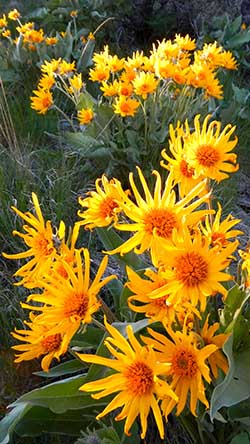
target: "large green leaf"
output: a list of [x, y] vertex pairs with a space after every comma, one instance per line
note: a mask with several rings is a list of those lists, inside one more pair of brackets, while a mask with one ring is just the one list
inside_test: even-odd
[[[79, 436], [81, 430], [85, 429], [95, 422], [95, 416], [101, 409], [96, 410], [90, 409], [87, 413], [86, 409], [77, 411], [70, 410], [61, 414], [57, 414], [44, 407], [34, 406], [22, 417], [22, 420], [17, 423], [15, 427], [15, 432], [22, 436], [38, 436], [44, 433], [64, 434], [74, 436]], [[100, 408], [103, 408], [103, 402]]]
[[7, 444], [9, 441], [12, 433], [13, 433], [15, 426], [21, 419], [30, 408], [32, 407], [25, 403], [21, 403], [17, 405], [8, 413], [6, 415], [0, 422], [0, 444]]
[[216, 413], [223, 407], [229, 407], [249, 398], [250, 394], [249, 376], [250, 372], [250, 350], [246, 350], [240, 353], [233, 353], [233, 336], [232, 334], [223, 347], [224, 352], [228, 358], [229, 366], [229, 371], [224, 379], [214, 390], [211, 398], [210, 409], [210, 416], [212, 421], [215, 417]]
[[89, 395], [80, 391], [79, 388], [85, 381], [85, 376], [76, 376], [50, 384], [32, 391], [23, 395], [9, 407], [14, 407], [22, 403], [28, 403], [32, 405], [40, 406], [49, 408], [52, 412], [60, 414], [71, 409], [84, 409], [82, 408], [90, 409], [99, 404], [100, 403], [89, 396]]

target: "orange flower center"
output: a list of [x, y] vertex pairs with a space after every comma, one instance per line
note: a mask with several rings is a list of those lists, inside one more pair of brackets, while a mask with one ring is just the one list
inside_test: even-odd
[[44, 97], [42, 100], [42, 104], [44, 108], [48, 108], [51, 104], [51, 101], [49, 97]]
[[58, 349], [61, 343], [62, 339], [61, 334], [53, 334], [55, 335], [50, 335], [44, 338], [41, 342], [42, 347], [43, 347], [45, 352], [48, 353]]
[[191, 378], [195, 376], [197, 372], [198, 368], [196, 358], [193, 352], [189, 350], [183, 349], [182, 350], [178, 350], [172, 359], [172, 364], [173, 372], [177, 375], [183, 377], [187, 377]]
[[183, 159], [180, 164], [180, 170], [183, 176], [189, 178], [191, 178], [194, 174], [195, 171], [194, 168], [189, 166], [187, 162]]
[[34, 239], [34, 250], [36, 250], [36, 254], [40, 256], [45, 256], [50, 255], [53, 251], [54, 250], [49, 241], [45, 238], [43, 234], [38, 233]]
[[100, 204], [99, 209], [101, 217], [105, 219], [108, 217], [113, 217], [115, 208], [118, 208], [118, 204], [114, 201], [112, 197], [106, 197], [105, 200], [104, 198]]
[[218, 150], [213, 147], [214, 146], [204, 144], [199, 147], [196, 154], [197, 161], [203, 166], [206, 167], [212, 167], [219, 161], [220, 157]]
[[152, 391], [154, 383], [153, 376], [153, 371], [148, 365], [143, 362], [137, 361], [128, 367], [125, 372], [125, 376], [127, 379], [127, 387], [133, 396], [140, 396], [148, 394]]
[[123, 113], [127, 113], [131, 112], [131, 107], [129, 103], [128, 102], [124, 102], [120, 104], [120, 108]]
[[174, 228], [177, 227], [177, 220], [175, 214], [171, 211], [161, 208], [163, 209], [153, 209], [148, 212], [144, 217], [145, 231], [150, 234], [154, 234], [155, 233], [159, 236], [165, 238], [169, 238], [171, 235]]
[[80, 294], [75, 293], [77, 294], [72, 294], [70, 298], [68, 298], [65, 304], [64, 313], [66, 317], [76, 316], [82, 319], [84, 319], [85, 316], [88, 309], [88, 297], [84, 294], [80, 293]]
[[189, 252], [191, 253], [186, 253], [177, 258], [176, 265], [176, 276], [179, 281], [183, 282], [186, 286], [190, 287], [197, 286], [207, 278], [208, 274], [208, 264], [200, 254], [196, 252]]
[[212, 246], [217, 245], [225, 246], [227, 244], [227, 240], [224, 233], [223, 233], [216, 232], [212, 234], [211, 240]]

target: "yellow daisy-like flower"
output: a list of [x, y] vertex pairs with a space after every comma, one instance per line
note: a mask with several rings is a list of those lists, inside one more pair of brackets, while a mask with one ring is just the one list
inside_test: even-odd
[[55, 79], [52, 73], [51, 74], [43, 75], [40, 79], [38, 85], [38, 89], [41, 90], [41, 89], [46, 90], [50, 90], [55, 84]]
[[103, 95], [106, 97], [112, 97], [118, 94], [119, 90], [119, 84], [117, 80], [113, 81], [115, 82], [110, 83], [106, 82], [102, 82], [102, 86], [100, 88], [101, 91], [103, 91]]
[[176, 42], [180, 50], [187, 51], [192, 51], [196, 48], [196, 44], [195, 39], [193, 41], [188, 34], [184, 37], [179, 34], [176, 34], [174, 40], [175, 44]]
[[2, 37], [8, 38], [11, 37], [11, 31], [8, 29], [6, 29], [6, 30], [2, 32], [2, 30], [0, 34]]
[[52, 94], [48, 89], [40, 88], [37, 90], [32, 90], [35, 95], [30, 97], [31, 101], [31, 108], [38, 112], [40, 114], [46, 114], [53, 104], [53, 98]]
[[190, 166], [194, 168], [197, 174], [215, 180], [219, 182], [229, 176], [229, 173], [237, 171], [239, 167], [236, 163], [237, 157], [232, 151], [236, 145], [238, 140], [236, 136], [233, 140], [229, 139], [234, 132], [236, 127], [229, 124], [228, 123], [221, 133], [221, 123], [218, 121], [213, 121], [208, 124], [208, 122], [211, 116], [207, 115], [201, 127], [199, 119], [200, 119], [200, 115], [196, 115], [194, 121], [194, 131], [191, 133], [187, 120], [185, 123], [185, 131], [183, 136], [184, 146]]
[[135, 294], [128, 297], [128, 305], [131, 310], [141, 313], [145, 313], [145, 316], [152, 319], [152, 321], [159, 321], [171, 326], [175, 319], [176, 309], [175, 304], [168, 302], [168, 294], [160, 297], [152, 299], [150, 296], [152, 291], [159, 289], [168, 282], [163, 278], [160, 273], [153, 272], [152, 270], [146, 270], [144, 274], [150, 279], [141, 278], [138, 274], [128, 267], [127, 268], [127, 273], [129, 281], [124, 285], [127, 287]]
[[162, 417], [157, 398], [165, 395], [177, 403], [177, 397], [166, 382], [159, 377], [166, 371], [168, 365], [159, 363], [151, 346], [142, 346], [135, 337], [131, 326], [127, 327], [128, 340], [117, 330], [106, 322], [105, 323], [106, 328], [111, 336], [106, 339], [105, 344], [113, 357], [111, 359], [95, 355], [87, 354], [77, 354], [83, 361], [103, 365], [116, 371], [116, 373], [96, 381], [88, 382], [79, 388], [80, 390], [90, 392], [100, 392], [91, 396], [95, 399], [99, 399], [108, 395], [118, 392], [113, 399], [97, 417], [98, 420], [115, 409], [122, 408], [120, 412], [116, 415], [116, 420], [121, 420], [126, 418], [124, 428], [125, 433], [129, 435], [130, 429], [139, 414], [142, 429], [141, 438], [145, 438], [147, 427], [147, 419], [151, 408], [162, 440], [164, 437], [164, 430]]
[[132, 83], [133, 85], [135, 94], [142, 96], [143, 100], [147, 98], [148, 94], [153, 93], [156, 89], [158, 84], [158, 80], [155, 77], [153, 73], [149, 73], [143, 71], [138, 73]]
[[41, 43], [43, 40], [44, 42], [44, 33], [43, 29], [38, 30], [32, 29], [30, 30], [28, 30], [24, 33], [23, 40], [26, 43]]
[[4, 13], [2, 17], [0, 17], [0, 28], [4, 28], [7, 27], [7, 21], [6, 16]]
[[109, 56], [108, 61], [108, 66], [111, 72], [115, 72], [120, 71], [123, 69], [125, 60], [124, 58], [120, 59], [116, 56], [118, 55], [113, 55], [115, 56]]
[[118, 215], [121, 211], [121, 206], [120, 208], [122, 190], [120, 182], [116, 179], [111, 179], [110, 182], [104, 174], [102, 177], [97, 179], [95, 183], [96, 187], [96, 191], [90, 191], [87, 198], [79, 198], [79, 204], [86, 210], [82, 211], [78, 210], [78, 214], [83, 220], [78, 223], [91, 230], [96, 227], [104, 227], [109, 225], [117, 220]]
[[80, 250], [75, 250], [75, 266], [61, 259], [61, 262], [66, 272], [62, 274], [58, 269], [56, 263], [53, 272], [43, 273], [43, 279], [39, 281], [39, 287], [44, 289], [43, 294], [32, 294], [27, 298], [27, 302], [32, 301], [39, 302], [45, 304], [43, 307], [30, 305], [26, 303], [22, 303], [22, 307], [41, 312], [37, 317], [36, 322], [48, 325], [54, 324], [56, 326], [50, 329], [50, 334], [65, 333], [65, 341], [69, 342], [73, 336], [78, 330], [82, 324], [86, 324], [91, 323], [93, 314], [100, 308], [101, 304], [97, 297], [100, 289], [117, 276], [113, 275], [108, 276], [101, 280], [106, 268], [108, 260], [107, 256], [104, 257], [96, 273], [94, 280], [90, 282], [90, 258], [88, 249], [83, 249], [84, 265], [82, 261], [82, 255]]
[[81, 90], [84, 85], [82, 78], [82, 73], [78, 73], [80, 74], [75, 74], [73, 77], [69, 78], [69, 83], [72, 88], [78, 91]]
[[215, 379], [218, 377], [218, 367], [226, 374], [228, 370], [228, 362], [226, 357], [220, 349], [222, 348], [225, 342], [228, 338], [230, 334], [221, 334], [215, 335], [215, 334], [219, 328], [219, 323], [217, 322], [210, 326], [209, 327], [208, 322], [209, 317], [208, 315], [201, 331], [200, 335], [205, 345], [211, 344], [215, 344], [217, 346], [217, 350], [211, 354], [208, 358], [208, 362], [212, 373]]
[[94, 82], [101, 82], [106, 81], [109, 79], [110, 75], [110, 69], [105, 65], [99, 65], [89, 70], [89, 79]]
[[60, 356], [66, 353], [68, 344], [64, 339], [64, 336], [59, 333], [51, 334], [50, 329], [54, 326], [50, 326], [36, 322], [36, 316], [32, 313], [30, 313], [31, 322], [25, 322], [29, 329], [21, 330], [16, 330], [12, 332], [12, 336], [20, 341], [27, 343], [11, 347], [18, 352], [14, 362], [18, 363], [23, 361], [27, 361], [45, 355], [42, 359], [41, 366], [44, 371], [48, 372], [51, 362], [55, 357], [59, 362]]
[[45, 42], [48, 46], [52, 46], [57, 44], [58, 42], [58, 38], [56, 37], [46, 37]]
[[8, 16], [9, 19], [15, 21], [19, 18], [20, 18], [21, 14], [20, 13], [17, 9], [12, 9], [14, 10], [9, 11]]
[[210, 210], [205, 210], [193, 211], [208, 199], [209, 194], [205, 194], [200, 198], [194, 199], [204, 191], [206, 186], [205, 182], [201, 182], [183, 199], [176, 202], [176, 196], [173, 187], [173, 179], [171, 171], [163, 187], [161, 177], [157, 171], [152, 171], [156, 178], [155, 186], [153, 195], [151, 194], [145, 179], [139, 167], [137, 168], [142, 187], [145, 195], [145, 199], [140, 195], [134, 181], [133, 174], [130, 172], [129, 179], [133, 193], [133, 197], [124, 196], [121, 207], [125, 215], [134, 223], [116, 223], [115, 227], [120, 230], [125, 231], [135, 232], [135, 234], [123, 244], [115, 249], [109, 252], [109, 254], [126, 253], [134, 249], [137, 254], [142, 254], [145, 250], [150, 249], [153, 258], [158, 257], [160, 248], [162, 250], [162, 238], [171, 242], [173, 230], [181, 231], [184, 223], [192, 225], [200, 220]]
[[171, 381], [171, 387], [175, 392], [179, 398], [177, 402], [171, 398], [162, 396], [163, 400], [161, 406], [163, 413], [167, 417], [177, 403], [176, 415], [179, 415], [185, 407], [190, 393], [190, 411], [196, 417], [196, 407], [199, 400], [208, 408], [210, 407], [205, 395], [205, 388], [203, 378], [210, 384], [211, 378], [209, 374], [209, 368], [205, 362], [208, 357], [216, 351], [217, 347], [213, 343], [202, 348], [198, 348], [194, 335], [192, 333], [188, 334], [185, 325], [183, 331], [175, 332], [168, 327], [167, 332], [171, 339], [149, 328], [148, 331], [152, 337], [143, 337], [143, 341], [147, 344], [152, 346], [157, 353], [157, 357], [161, 363], [170, 363], [166, 370], [166, 375]]
[[194, 168], [190, 166], [187, 158], [187, 154], [183, 146], [183, 131], [178, 122], [178, 126], [175, 130], [172, 123], [169, 128], [169, 148], [171, 153], [174, 157], [170, 157], [167, 153], [165, 149], [161, 152], [162, 157], [169, 163], [164, 163], [164, 160], [160, 161], [160, 165], [165, 168], [172, 172], [174, 184], [178, 184], [179, 193], [181, 198], [187, 195], [199, 182], [206, 177], [202, 176], [198, 178]]
[[90, 108], [82, 108], [82, 109], [78, 111], [77, 117], [80, 124], [81, 125], [86, 125], [88, 124], [92, 121], [94, 117], [94, 113], [92, 109]]
[[[165, 269], [161, 274], [169, 281], [161, 290], [170, 294], [169, 301], [177, 301], [184, 293], [194, 307], [200, 302], [200, 309], [203, 313], [206, 307], [207, 297], [215, 294], [219, 291], [225, 298], [227, 295], [227, 291], [221, 283], [232, 279], [232, 276], [222, 271], [228, 266], [232, 254], [237, 247], [238, 241], [229, 244], [220, 250], [217, 245], [211, 248], [209, 239], [205, 238], [196, 230], [192, 236], [187, 229], [183, 234], [183, 239], [174, 232], [173, 241], [173, 245], [167, 245], [165, 249], [161, 253], [161, 259]], [[160, 297], [161, 291], [155, 293], [152, 297]]]
[[239, 235], [243, 234], [243, 232], [239, 230], [231, 230], [232, 226], [233, 227], [241, 221], [240, 219], [234, 219], [232, 215], [229, 214], [223, 221], [221, 221], [222, 207], [218, 201], [218, 210], [211, 224], [210, 218], [206, 215], [204, 225], [200, 223], [200, 229], [204, 235], [209, 239], [211, 246], [217, 245], [222, 248], [226, 246], [230, 241], [230, 239], [237, 237]]
[[25, 243], [29, 248], [28, 250], [20, 253], [10, 254], [2, 253], [5, 258], [12, 259], [22, 259], [31, 258], [28, 262], [19, 269], [14, 275], [23, 277], [22, 281], [17, 284], [25, 285], [35, 280], [43, 270], [47, 263], [57, 256], [57, 251], [53, 242], [53, 230], [51, 225], [51, 221], [46, 221], [44, 220], [36, 194], [32, 192], [32, 198], [36, 213], [36, 216], [29, 212], [24, 213], [14, 207], [10, 207], [26, 222], [23, 226], [25, 233], [14, 230], [13, 234], [18, 236], [23, 239]]
[[140, 104], [136, 99], [134, 99], [124, 96], [121, 95], [120, 97], [116, 99], [113, 105], [114, 111], [114, 113], [121, 115], [122, 117], [133, 116], [134, 116]]
[[75, 61], [72, 62], [72, 63], [65, 61], [67, 60], [62, 60], [59, 65], [59, 74], [62, 76], [71, 74], [76, 70], [75, 65]]
[[58, 74], [59, 72], [59, 67], [61, 63], [62, 59], [60, 58], [58, 59], [53, 59], [49, 61], [45, 60], [40, 69], [41, 69], [42, 73], [49, 75]]

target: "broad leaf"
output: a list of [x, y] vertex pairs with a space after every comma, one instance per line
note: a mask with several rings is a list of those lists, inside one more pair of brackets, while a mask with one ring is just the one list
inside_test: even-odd
[[41, 376], [47, 378], [55, 378], [75, 373], [80, 371], [84, 369], [86, 366], [83, 362], [76, 359], [71, 360], [58, 365], [52, 368], [47, 372], [42, 371], [34, 372], [35, 375]]
[[22, 418], [25, 414], [32, 407], [25, 403], [21, 403], [16, 406], [8, 413], [6, 415], [0, 422], [0, 444], [5, 444], [9, 443], [10, 438], [12, 433], [13, 433], [15, 426]]

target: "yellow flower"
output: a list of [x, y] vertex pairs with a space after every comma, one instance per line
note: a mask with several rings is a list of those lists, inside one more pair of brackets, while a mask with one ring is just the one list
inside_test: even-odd
[[26, 23], [21, 26], [16, 27], [16, 30], [21, 34], [25, 34], [26, 32], [31, 30], [34, 29], [34, 22], [28, 22]]
[[53, 232], [51, 224], [51, 221], [46, 221], [44, 220], [36, 194], [32, 192], [32, 198], [34, 206], [36, 212], [36, 216], [29, 212], [24, 213], [14, 207], [11, 208], [26, 222], [23, 226], [25, 233], [14, 230], [13, 234], [18, 236], [23, 239], [25, 244], [30, 248], [26, 251], [14, 254], [9, 254], [3, 253], [3, 256], [9, 259], [24, 259], [33, 257], [15, 273], [15, 276], [20, 276], [24, 278], [19, 284], [25, 285], [36, 279], [38, 275], [42, 272], [46, 263], [50, 262], [58, 254], [53, 242]]
[[[165, 249], [162, 241], [162, 254], [161, 258], [164, 265], [164, 270], [162, 274], [168, 282], [162, 289], [162, 292], [170, 294], [169, 301], [177, 301], [185, 294], [193, 306], [197, 306], [198, 302], [200, 303], [200, 311], [204, 311], [206, 307], [207, 296], [212, 296], [219, 292], [225, 297], [227, 296], [227, 291], [221, 283], [232, 279], [232, 276], [222, 271], [228, 266], [232, 254], [239, 242], [229, 243], [224, 249], [219, 249], [217, 245], [211, 248], [209, 239], [205, 238], [196, 230], [192, 236], [187, 229], [183, 234], [183, 239], [174, 234], [173, 245], [166, 245]], [[159, 297], [162, 293], [157, 291], [154, 297]]]
[[14, 10], [9, 11], [8, 16], [9, 19], [15, 21], [19, 18], [20, 18], [21, 14], [20, 13], [17, 9], [12, 9]]
[[91, 32], [90, 32], [87, 37], [88, 40], [95, 40], [95, 37], [93, 33]]
[[7, 25], [7, 21], [6, 16], [4, 13], [2, 17], [0, 17], [0, 28], [5, 28]]
[[26, 43], [41, 43], [44, 39], [44, 32], [42, 29], [38, 30], [30, 29], [32, 30], [28, 30], [24, 33], [23, 40]]
[[166, 371], [167, 365], [159, 363], [151, 346], [142, 346], [135, 337], [131, 326], [127, 327], [128, 340], [117, 330], [106, 322], [105, 323], [106, 328], [110, 335], [105, 341], [105, 345], [113, 356], [111, 359], [96, 355], [86, 354], [77, 354], [83, 361], [103, 365], [116, 371], [115, 373], [96, 381], [85, 383], [79, 390], [90, 392], [100, 392], [91, 396], [95, 399], [99, 399], [118, 392], [113, 399], [97, 417], [98, 420], [113, 410], [121, 408], [115, 419], [120, 420], [125, 419], [124, 431], [128, 436], [131, 427], [139, 414], [141, 425], [141, 439], [145, 438], [147, 427], [147, 419], [151, 408], [162, 440], [164, 437], [164, 430], [162, 416], [157, 400], [159, 396], [163, 397], [165, 395], [177, 403], [177, 398], [174, 392], [170, 388], [166, 381], [160, 378], [161, 374]]
[[102, 92], [103, 90], [103, 95], [106, 97], [112, 97], [118, 94], [119, 90], [119, 84], [117, 80], [113, 81], [115, 82], [110, 83], [106, 82], [107, 81], [102, 82], [102, 86], [100, 88]]
[[161, 152], [162, 157], [169, 163], [164, 164], [164, 160], [160, 161], [160, 165], [165, 168], [172, 172], [173, 180], [175, 184], [178, 184], [178, 188], [179, 192], [181, 198], [187, 195], [199, 182], [205, 178], [204, 176], [198, 176], [194, 168], [190, 165], [188, 161], [188, 157], [183, 145], [183, 140], [182, 138], [184, 134], [179, 122], [178, 123], [177, 128], [174, 129], [172, 123], [169, 128], [169, 148], [171, 153], [174, 157], [170, 157], [167, 153], [165, 149]]
[[196, 44], [195, 40], [192, 40], [188, 34], [184, 37], [180, 36], [180, 34], [176, 34], [174, 40], [175, 44], [176, 42], [180, 50], [187, 51], [192, 51], [196, 48]]
[[30, 313], [30, 318], [32, 322], [25, 322], [29, 329], [21, 330], [16, 330], [12, 332], [12, 336], [17, 339], [26, 343], [27, 344], [16, 345], [11, 347], [19, 353], [15, 357], [15, 362], [17, 363], [34, 359], [44, 355], [41, 362], [41, 368], [48, 373], [51, 362], [55, 357], [59, 362], [60, 356], [67, 352], [67, 343], [65, 343], [63, 336], [59, 333], [53, 334], [49, 333], [52, 326], [50, 326], [36, 322], [36, 316], [32, 313]]
[[[44, 289], [43, 294], [33, 294], [28, 297], [27, 302], [33, 301], [45, 304], [44, 306], [30, 305], [26, 303], [22, 303], [22, 307], [42, 312], [37, 316], [36, 321], [45, 325], [56, 325], [50, 330], [50, 334], [55, 334], [60, 333], [65, 334], [65, 340], [67, 344], [78, 330], [82, 324], [87, 324], [92, 322], [92, 316], [99, 308], [101, 304], [97, 297], [100, 289], [117, 276], [113, 275], [108, 276], [101, 280], [106, 268], [108, 260], [107, 256], [104, 257], [98, 269], [92, 282], [90, 280], [90, 258], [88, 249], [83, 249], [75, 251], [75, 264], [71, 264], [62, 259], [60, 261], [66, 273], [61, 273], [56, 262], [53, 272], [43, 273], [43, 279], [38, 281], [39, 287]], [[82, 254], [85, 258], [82, 262]]]
[[35, 95], [30, 97], [31, 101], [31, 108], [35, 110], [40, 114], [44, 114], [50, 109], [53, 104], [53, 98], [51, 92], [47, 89], [40, 88], [37, 90], [32, 90]]
[[143, 100], [147, 98], [148, 94], [153, 93], [156, 89], [158, 84], [158, 80], [155, 77], [153, 73], [147, 73], [143, 71], [138, 73], [132, 83], [133, 85], [135, 94], [142, 96]]
[[45, 74], [51, 75], [56, 74], [58, 74], [59, 70], [59, 67], [61, 63], [62, 59], [60, 58], [58, 59], [53, 59], [49, 61], [45, 60], [43, 64], [41, 66], [41, 71]]
[[120, 71], [122, 70], [124, 66], [124, 62], [125, 60], [124, 58], [120, 59], [116, 56], [118, 55], [113, 55], [115, 56], [109, 56], [108, 62], [108, 66], [111, 72], [115, 72]]
[[209, 239], [211, 246], [215, 246], [216, 245], [222, 248], [226, 246], [230, 241], [229, 239], [234, 238], [239, 235], [243, 234], [243, 232], [239, 230], [231, 230], [232, 226], [233, 227], [241, 221], [240, 219], [234, 219], [230, 213], [221, 223], [222, 207], [218, 201], [218, 209], [216, 214], [211, 224], [210, 219], [207, 215], [204, 224], [200, 224], [200, 229], [204, 235]]
[[49, 46], [56, 45], [58, 42], [58, 38], [56, 37], [48, 37], [45, 39], [45, 43]]
[[72, 18], [77, 17], [78, 13], [78, 10], [72, 10], [70, 13], [70, 15]]
[[129, 288], [134, 294], [128, 297], [128, 305], [131, 310], [140, 313], [145, 313], [145, 316], [149, 318], [153, 321], [159, 321], [170, 326], [175, 321], [176, 308], [174, 304], [169, 302], [167, 293], [163, 296], [154, 299], [150, 297], [152, 291], [159, 289], [168, 282], [163, 278], [160, 273], [156, 273], [151, 270], [146, 270], [144, 274], [150, 279], [143, 279], [138, 274], [128, 267], [127, 268], [127, 273], [129, 281], [126, 282], [125, 286]]
[[64, 60], [62, 60], [59, 65], [59, 73], [61, 76], [71, 74], [72, 72], [76, 70], [75, 65], [75, 61], [74, 61], [71, 63]]
[[73, 77], [69, 78], [69, 82], [72, 89], [74, 92], [74, 90], [79, 91], [83, 88], [84, 84], [82, 80], [82, 73], [78, 73], [80, 74], [75, 74]]
[[207, 115], [201, 127], [200, 124], [200, 115], [196, 115], [194, 121], [194, 131], [191, 133], [187, 120], [185, 123], [185, 131], [183, 136], [184, 144], [184, 148], [187, 154], [188, 163], [195, 169], [197, 175], [201, 175], [219, 182], [229, 176], [228, 173], [237, 171], [239, 167], [236, 163], [237, 156], [231, 152], [236, 145], [238, 140], [236, 136], [233, 140], [229, 139], [234, 132], [236, 127], [229, 124], [227, 124], [221, 133], [221, 123], [218, 121], [212, 121], [208, 126], [208, 122], [211, 116]]
[[81, 125], [86, 125], [90, 123], [92, 121], [94, 117], [94, 113], [92, 109], [90, 108], [82, 108], [82, 109], [78, 111], [78, 113], [77, 117], [80, 124]]
[[121, 96], [117, 98], [116, 99], [113, 105], [114, 111], [114, 113], [121, 115], [122, 117], [131, 116], [133, 117], [135, 114], [137, 109], [140, 105], [140, 103], [136, 100], [125, 96]]
[[79, 222], [80, 225], [84, 225], [88, 229], [92, 229], [96, 227], [103, 227], [108, 226], [112, 223], [117, 220], [117, 216], [121, 210], [120, 206], [121, 196], [121, 183], [116, 179], [111, 179], [110, 182], [104, 174], [102, 177], [97, 179], [95, 183], [96, 187], [96, 191], [90, 191], [88, 194], [89, 196], [85, 198], [79, 198], [79, 203], [83, 208], [87, 208], [83, 211], [78, 210], [78, 215], [84, 220]]
[[125, 195], [121, 206], [124, 213], [131, 220], [126, 223], [116, 223], [115, 227], [120, 230], [134, 232], [136, 233], [123, 244], [108, 253], [111, 254], [119, 253], [123, 254], [133, 250], [138, 254], [142, 254], [146, 249], [151, 249], [152, 258], [156, 258], [159, 254], [159, 251], [162, 247], [162, 238], [171, 242], [173, 230], [182, 231], [183, 223], [190, 225], [194, 224], [209, 211], [207, 210], [193, 211], [207, 200], [208, 193], [201, 198], [194, 200], [205, 188], [205, 183], [201, 182], [183, 199], [176, 202], [175, 192], [173, 190], [173, 180], [171, 172], [163, 188], [160, 174], [156, 171], [153, 171], [156, 181], [153, 196], [150, 192], [145, 179], [139, 167], [137, 168], [142, 187], [145, 194], [145, 199], [143, 199], [135, 185], [132, 172], [129, 177], [133, 195], [131, 198]]
[[209, 316], [207, 316], [200, 335], [205, 344], [206, 345], [210, 344], [214, 344], [217, 346], [217, 350], [211, 354], [208, 358], [208, 362], [210, 366], [212, 374], [213, 374], [214, 378], [218, 378], [218, 367], [226, 374], [228, 370], [228, 362], [226, 357], [220, 349], [222, 348], [225, 342], [228, 338], [230, 334], [222, 334], [214, 335], [219, 328], [219, 323], [217, 322], [210, 326], [209, 327], [208, 322]]
[[90, 68], [89, 73], [89, 79], [94, 82], [96, 81], [101, 82], [108, 80], [110, 76], [110, 71], [108, 67], [104, 65], [100, 65], [91, 70]]
[[123, 81], [119, 81], [121, 82], [118, 82], [118, 86], [119, 94], [128, 97], [132, 95], [133, 91], [133, 87], [132, 83]]
[[9, 38], [11, 35], [11, 31], [8, 29], [4, 30], [6, 31], [1, 32], [1, 35], [6, 38]]
[[143, 341], [148, 345], [152, 345], [157, 354], [159, 361], [163, 363], [171, 363], [166, 369], [166, 376], [171, 382], [171, 387], [175, 392], [179, 398], [177, 402], [169, 397], [162, 396], [163, 400], [161, 406], [166, 418], [177, 404], [176, 414], [179, 415], [185, 407], [190, 393], [190, 411], [196, 417], [196, 410], [198, 399], [208, 408], [210, 407], [205, 395], [205, 388], [203, 378], [210, 384], [211, 378], [209, 374], [209, 368], [205, 362], [208, 357], [218, 348], [213, 343], [202, 348], [198, 348], [193, 333], [188, 334], [185, 325], [183, 331], [175, 332], [168, 327], [167, 332], [171, 339], [169, 339], [162, 334], [156, 332], [149, 328], [148, 331], [152, 337], [143, 337]]
[[41, 89], [45, 90], [49, 90], [53, 87], [55, 83], [55, 79], [53, 74], [51, 72], [50, 74], [44, 75], [40, 78], [38, 85], [38, 89], [41, 90]]

